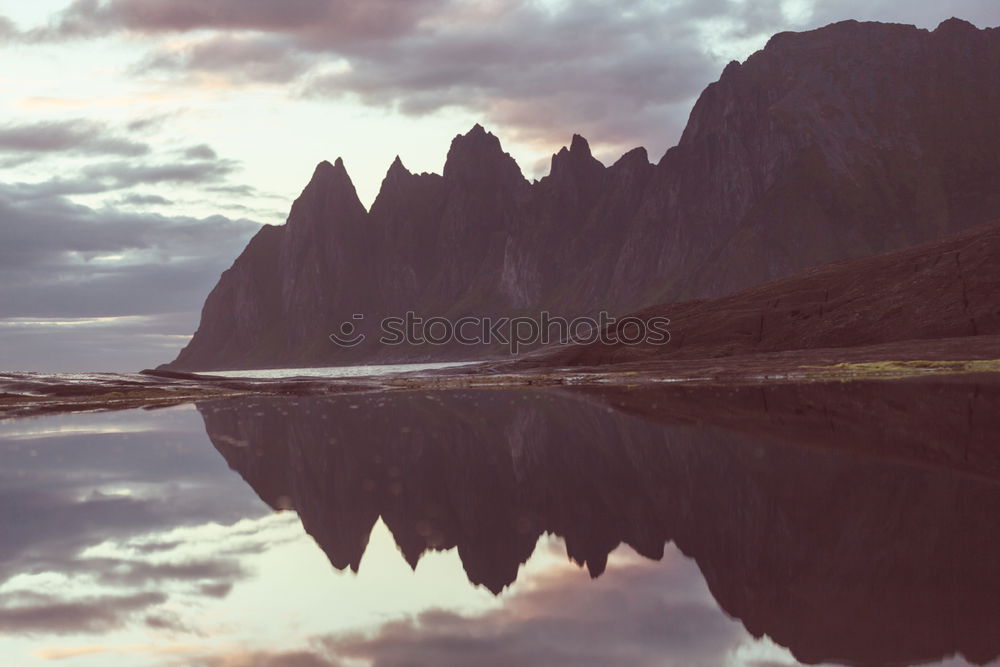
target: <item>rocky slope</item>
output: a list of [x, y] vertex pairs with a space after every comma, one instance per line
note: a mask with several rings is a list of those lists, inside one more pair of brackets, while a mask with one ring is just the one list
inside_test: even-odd
[[719, 298], [655, 306], [634, 314], [640, 321], [655, 317], [669, 318], [671, 338], [665, 345], [626, 344], [636, 333], [625, 328], [623, 338], [613, 326], [604, 341], [560, 347], [551, 351], [540, 351], [509, 366], [573, 366], [671, 359], [704, 359], [783, 351], [853, 347], [896, 342], [972, 337], [991, 341], [996, 358], [1000, 358], [1000, 240], [1000, 223], [994, 223], [911, 248], [866, 258], [833, 263]]
[[423, 316], [534, 314], [543, 309], [566, 317], [606, 310], [618, 314], [677, 299], [711, 297], [837, 259], [859, 257], [933, 239], [1000, 216], [1000, 29], [984, 30], [952, 18], [931, 32], [910, 26], [847, 21], [809, 32], [778, 34], [742, 64], [733, 62], [697, 101], [680, 142], [652, 166], [643, 149], [635, 149], [607, 168], [595, 159], [581, 136], [553, 157], [550, 175], [530, 184], [496, 138], [479, 126], [453, 140], [442, 175], [410, 173], [398, 159], [390, 168], [370, 212], [363, 210], [342, 162], [321, 163], [282, 227], [264, 227], [210, 294], [195, 338], [168, 367], [193, 370], [333, 364], [372, 360], [480, 357], [497, 349], [457, 346], [389, 347], [367, 344], [348, 349], [330, 343], [327, 335], [357, 312], [374, 328], [381, 317], [412, 310]]

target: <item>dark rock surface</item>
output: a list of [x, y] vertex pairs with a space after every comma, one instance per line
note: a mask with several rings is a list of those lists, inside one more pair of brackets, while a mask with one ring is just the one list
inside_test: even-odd
[[656, 306], [635, 314], [643, 322], [653, 317], [669, 317], [671, 340], [666, 345], [625, 344], [635, 333], [625, 328], [606, 337], [604, 342], [565, 346], [511, 363], [509, 367], [595, 365], [668, 359], [706, 359], [783, 351], [856, 347], [912, 340], [919, 356], [922, 341], [967, 337], [992, 342], [994, 357], [1000, 359], [1000, 345], [995, 340], [1000, 332], [1000, 223], [994, 223], [908, 249], [861, 259], [833, 263], [720, 298]]
[[342, 164], [321, 163], [282, 227], [264, 227], [207, 298], [198, 332], [169, 368], [187, 370], [316, 365], [439, 358], [484, 358], [497, 348], [381, 346], [336, 347], [327, 336], [359, 312], [373, 328], [382, 317], [412, 310], [423, 316], [534, 314], [543, 309], [566, 317], [606, 310], [619, 314], [678, 299], [714, 297], [832, 260], [859, 257], [908, 246], [1000, 217], [1000, 29], [981, 30], [953, 18], [931, 32], [910, 26], [847, 21], [805, 33], [781, 33], [743, 63], [731, 63], [697, 101], [681, 140], [653, 166], [638, 148], [607, 168], [594, 159], [581, 136], [552, 158], [551, 174], [530, 185], [496, 138], [479, 126], [454, 140], [442, 175], [412, 174], [397, 160], [390, 168], [370, 213], [364, 210]]

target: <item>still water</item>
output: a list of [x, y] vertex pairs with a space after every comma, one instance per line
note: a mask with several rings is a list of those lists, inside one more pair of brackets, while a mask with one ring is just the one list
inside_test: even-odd
[[236, 378], [271, 378], [275, 379], [297, 377], [333, 378], [356, 377], [375, 377], [399, 373], [453, 368], [481, 363], [476, 361], [465, 362], [444, 362], [409, 364], [360, 365], [352, 366], [279, 369], [209, 371], [204, 374]]
[[1000, 653], [1000, 384], [981, 382], [912, 382], [603, 390], [489, 390], [230, 399], [163, 409], [55, 416], [0, 422], [0, 664], [273, 666], [424, 665], [638, 665], [985, 664]]

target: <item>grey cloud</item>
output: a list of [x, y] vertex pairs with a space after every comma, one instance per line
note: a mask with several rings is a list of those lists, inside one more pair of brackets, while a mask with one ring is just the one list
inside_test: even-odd
[[188, 147], [183, 153], [184, 157], [191, 159], [213, 160], [218, 158], [218, 156], [214, 149], [206, 144], [199, 144], [199, 145]]
[[[162, 195], [134, 190], [141, 187], [186, 186], [188, 190], [224, 186], [239, 163], [219, 158], [210, 146], [200, 143], [159, 159], [97, 160], [69, 172], [63, 167], [50, 179], [37, 182], [0, 183], [0, 355], [0, 366], [54, 371], [111, 366], [118, 370], [136, 370], [173, 356], [197, 325], [197, 309], [223, 271], [260, 225], [249, 220], [216, 215], [202, 219], [156, 215], [143, 208], [173, 203]], [[149, 148], [97, 122], [70, 120], [55, 122], [0, 125], [0, 149], [20, 161], [48, 155], [117, 153], [126, 156], [148, 152]], [[93, 328], [20, 322], [13, 318], [89, 318], [145, 315], [143, 322], [131, 321]], [[110, 194], [103, 207], [93, 208], [72, 202], [68, 196]], [[151, 117], [130, 126], [130, 132], [142, 132], [161, 117]]]
[[12, 169], [23, 165], [38, 159], [38, 156], [33, 154], [16, 154], [12, 156], [0, 159], [0, 169]]
[[198, 667], [341, 667], [341, 663], [330, 656], [323, 656], [311, 651], [291, 651], [287, 652], [252, 652], [240, 654], [219, 656], [207, 656], [197, 660]]
[[0, 125], [0, 151], [19, 153], [56, 153], [98, 155], [117, 155], [135, 157], [150, 153], [150, 145], [116, 135], [109, 127], [101, 123], [80, 119], [69, 120]]
[[157, 49], [137, 68], [141, 70], [167, 70], [182, 76], [204, 72], [225, 76], [232, 83], [255, 81], [290, 83], [300, 95], [320, 98], [353, 96], [370, 105], [396, 108], [409, 115], [424, 115], [445, 107], [461, 107], [503, 126], [517, 138], [551, 143], [573, 131], [583, 131], [597, 143], [626, 149], [640, 143], [665, 148], [677, 138], [692, 100], [720, 69], [720, 62], [703, 48], [701, 28], [706, 21], [724, 18], [732, 35], [765, 34], [785, 27], [780, 11], [733, 0], [661, 4], [630, 0], [617, 3], [583, 0], [556, 6], [521, 0], [506, 0], [476, 5], [448, 0], [348, 2], [342, 0], [304, 1], [277, 8], [271, 3], [230, 0], [166, 2], [162, 0], [77, 1], [56, 17], [48, 30], [50, 36], [107, 33], [122, 30], [137, 32], [213, 31], [170, 49]]
[[[138, 318], [138, 322], [112, 323], [101, 326], [43, 325], [12, 325], [13, 320], [0, 320], [0, 368], [44, 372], [83, 372], [99, 370], [113, 372], [132, 372], [154, 365], [174, 356], [189, 339], [198, 322], [199, 311], [193, 309], [189, 311]], [[125, 294], [127, 298], [137, 299], [137, 294]], [[110, 293], [107, 297], [108, 306], [112, 305]], [[128, 276], [122, 276], [121, 283], [125, 282]]]
[[233, 584], [229, 582], [219, 583], [205, 584], [200, 587], [200, 593], [204, 596], [216, 598], [223, 598], [227, 597], [233, 588]]
[[18, 34], [17, 26], [8, 18], [4, 16], [0, 16], [0, 39], [7, 40], [15, 38]]
[[[192, 270], [191, 262], [208, 259], [221, 272], [260, 226], [248, 220], [233, 220], [220, 216], [199, 219], [188, 217], [169, 217], [156, 214], [127, 213], [110, 209], [93, 209], [58, 198], [18, 200], [5, 196], [4, 188], [0, 186], [0, 215], [5, 223], [0, 228], [0, 271], [11, 282], [18, 278], [10, 273], [22, 269], [30, 271], [29, 279], [41, 285], [45, 283], [45, 274], [38, 270], [65, 270], [82, 277], [87, 274], [96, 279], [131, 267], [108, 265], [80, 265], [78, 253], [84, 258], [133, 250], [155, 253], [156, 266], [172, 259], [185, 263], [185, 270]], [[74, 315], [63, 310], [47, 308], [43, 304], [32, 310], [0, 308], [0, 317]], [[113, 312], [78, 311], [77, 315], [111, 315], [150, 314], [149, 310], [130, 310], [123, 308]], [[158, 312], [165, 312], [161, 302]], [[144, 268], [154, 270], [155, 265]]]
[[174, 183], [195, 183], [216, 182], [224, 179], [236, 169], [236, 163], [229, 160], [217, 160], [188, 163], [137, 165], [131, 162], [119, 162], [93, 165], [83, 168], [82, 173], [85, 181], [94, 181], [106, 184], [110, 188], [125, 188], [143, 184]]
[[67, 8], [56, 15], [47, 27], [32, 31], [25, 36], [30, 39], [41, 40], [100, 35], [122, 30], [144, 33], [181, 32], [206, 29], [264, 31], [268, 32], [320, 34], [336, 39], [358, 40], [393, 36], [412, 26], [431, 10], [447, 3], [440, 0], [367, 0], [363, 3], [352, 0], [286, 0], [280, 3], [267, 0], [75, 0]]
[[147, 615], [144, 621], [146, 626], [158, 630], [165, 630], [177, 633], [195, 635], [202, 634], [197, 630], [192, 628], [183, 622], [178, 614], [164, 611], [159, 611], [158, 613]]
[[[145, 212], [127, 213], [113, 209], [93, 209], [59, 198], [11, 199], [0, 192], [0, 303], [0, 367], [51, 371], [138, 370], [174, 357], [198, 324], [198, 308], [216, 281], [259, 227], [258, 223], [215, 216], [203, 219], [164, 216]], [[134, 319], [94, 326], [56, 326], [15, 319], [125, 317]]]
[[53, 600], [38, 604], [0, 607], [0, 631], [32, 634], [36, 633], [57, 634], [88, 632], [100, 632], [123, 625], [131, 614], [164, 603], [167, 597], [160, 593], [147, 592], [121, 596], [104, 596], [71, 601]]
[[135, 132], [139, 133], [158, 128], [164, 124], [169, 117], [177, 115], [177, 111], [173, 113], [163, 113], [136, 119], [127, 123], [125, 127], [130, 132]]
[[170, 551], [175, 549], [184, 543], [180, 541], [174, 540], [172, 541], [156, 541], [134, 546], [132, 548], [143, 554], [151, 554], [166, 551]]
[[121, 197], [118, 201], [119, 204], [138, 206], [153, 205], [171, 205], [172, 201], [164, 197], [157, 195], [134, 193], [129, 193]]
[[647, 3], [627, 2], [612, 10], [606, 3], [582, 2], [551, 16], [532, 4], [514, 4], [495, 20], [452, 28], [444, 26], [432, 34], [412, 36], [382, 48], [351, 54], [350, 69], [330, 73], [312, 72], [301, 80], [299, 92], [308, 97], [355, 96], [368, 105], [395, 107], [406, 114], [421, 115], [451, 106], [466, 108], [486, 116], [489, 121], [511, 129], [516, 138], [549, 142], [564, 138], [570, 130], [582, 132], [599, 142], [625, 148], [645, 142], [665, 148], [678, 136], [693, 97], [717, 74], [718, 64], [700, 48], [695, 16], [683, 8], [652, 8]]
[[55, 177], [46, 181], [31, 183], [0, 184], [0, 196], [15, 200], [44, 199], [73, 195], [96, 194], [125, 189], [140, 185], [154, 185], [164, 183], [204, 184], [222, 182], [237, 169], [237, 163], [230, 160], [150, 164], [138, 164], [126, 161], [91, 164], [81, 169], [78, 175], [70, 177]]
[[288, 38], [268, 36], [219, 34], [204, 39], [180, 50], [160, 51], [153, 54], [133, 69], [139, 73], [153, 71], [182, 72], [186, 71], [220, 73], [227, 75], [231, 82], [283, 82], [294, 78], [312, 65], [313, 58], [298, 51]]
[[793, 20], [778, 3], [708, 0], [656, 3], [645, 0], [578, 0], [566, 3], [540, 3], [529, 0], [498, 0], [487, 3], [463, 3], [452, 0], [300, 0], [278, 4], [265, 0], [76, 0], [45, 27], [21, 36], [30, 39], [56, 39], [117, 33], [193, 33], [182, 47], [155, 50], [137, 68], [142, 71], [168, 71], [182, 77], [208, 72], [237, 84], [249, 82], [287, 83], [301, 96], [320, 98], [352, 97], [373, 106], [394, 108], [414, 116], [453, 106], [476, 114], [518, 139], [558, 145], [571, 132], [583, 132], [609, 159], [633, 145], [649, 145], [654, 155], [675, 142], [694, 99], [719, 73], [731, 53], [717, 53], [733, 43], [750, 49], [777, 31], [812, 28], [847, 18], [913, 22], [930, 27], [954, 13], [986, 26], [1000, 21], [1000, 12], [992, 0], [956, 0], [946, 6], [892, 0], [813, 0]]
[[224, 185], [211, 185], [204, 188], [206, 191], [211, 192], [249, 197], [267, 198], [284, 201], [287, 200], [285, 196], [272, 193], [263, 192], [249, 185], [241, 184], [228, 184]]

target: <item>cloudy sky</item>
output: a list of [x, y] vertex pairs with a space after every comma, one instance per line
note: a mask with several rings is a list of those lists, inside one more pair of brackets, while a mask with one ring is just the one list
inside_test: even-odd
[[202, 300], [260, 223], [282, 223], [288, 208], [319, 160], [343, 157], [364, 202], [369, 204], [396, 153], [412, 171], [440, 171], [450, 139], [479, 121], [498, 135], [529, 176], [542, 176], [549, 157], [577, 131], [587, 136], [599, 157], [607, 161], [640, 144], [657, 157], [676, 141], [696, 96], [731, 59], [744, 59], [777, 31], [809, 29], [847, 18], [902, 22], [930, 28], [953, 14], [983, 27], [1000, 24], [997, 0], [482, 0], [0, 0], [0, 107], [0, 370], [135, 370], [172, 359], [196, 327]]

